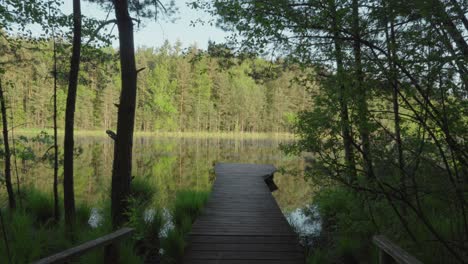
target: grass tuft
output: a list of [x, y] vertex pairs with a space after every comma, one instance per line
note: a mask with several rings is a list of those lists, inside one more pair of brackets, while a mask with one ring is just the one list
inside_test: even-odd
[[46, 225], [53, 222], [54, 216], [54, 203], [52, 195], [49, 195], [34, 188], [29, 187], [22, 190], [22, 203], [23, 209], [27, 212], [29, 216], [33, 217], [33, 221], [36, 226], [42, 225]]
[[192, 226], [191, 225], [199, 215], [209, 197], [209, 193], [189, 190], [178, 191], [174, 203], [173, 211], [172, 214], [175, 227], [181, 229], [186, 233], [191, 230], [186, 230], [188, 225]]
[[186, 246], [185, 237], [184, 233], [180, 230], [176, 229], [173, 229], [168, 232], [167, 238], [166, 236], [162, 241], [163, 256], [162, 261], [163, 264], [174, 264], [181, 263], [184, 252], [185, 246]]
[[140, 202], [144, 203], [148, 203], [152, 200], [155, 195], [155, 187], [150, 184], [149, 184], [148, 180], [143, 179], [139, 177], [138, 178], [134, 178], [131, 183], [131, 187], [130, 196], [134, 199], [138, 200]]
[[181, 262], [186, 244], [185, 239], [186, 235], [190, 232], [192, 224], [201, 212], [209, 196], [209, 192], [205, 192], [186, 190], [177, 192], [172, 211], [173, 222], [175, 228], [169, 231], [167, 237], [164, 238], [162, 242], [163, 256], [163, 263], [172, 264]]

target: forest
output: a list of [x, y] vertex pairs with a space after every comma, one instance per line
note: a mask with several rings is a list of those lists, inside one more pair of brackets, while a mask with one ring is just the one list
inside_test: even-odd
[[[306, 88], [292, 81], [303, 75], [298, 65], [280, 60], [272, 62], [250, 54], [235, 56], [234, 52], [224, 45], [211, 43], [205, 52], [194, 46], [182, 50], [181, 43], [171, 44], [166, 42], [164, 46], [157, 48], [137, 48], [135, 56], [138, 69], [145, 68], [138, 76], [138, 94], [135, 121], [135, 130], [147, 132], [168, 131], [234, 132], [290, 132], [291, 126], [297, 114], [309, 105], [311, 97]], [[52, 128], [51, 114], [53, 110], [53, 104], [51, 100], [53, 96], [53, 77], [49, 68], [53, 63], [53, 43], [45, 41], [32, 43], [22, 40], [20, 49], [13, 47], [3, 38], [1, 49], [3, 50], [1, 60], [7, 73], [3, 79], [6, 97], [8, 98], [15, 124], [21, 125], [22, 129], [43, 129]], [[118, 74], [118, 50], [108, 47], [100, 50], [90, 50], [88, 57], [84, 57], [80, 72], [77, 96], [75, 123], [78, 130], [104, 130], [115, 127], [117, 109], [114, 104], [118, 102], [120, 89]], [[65, 114], [66, 88], [69, 66], [66, 58], [70, 56], [66, 43], [57, 43], [57, 50], [63, 50], [63, 54], [59, 54], [57, 104], [57, 118], [63, 121]], [[58, 127], [63, 128], [64, 122], [59, 122]]]
[[[182, 263], [192, 225], [210, 199], [210, 189], [216, 178], [211, 167], [220, 161], [274, 164], [278, 166], [278, 200], [285, 216], [293, 200], [302, 199], [298, 209], [306, 220], [319, 226], [319, 231], [303, 235], [293, 222], [288, 222], [298, 233], [307, 263], [377, 263], [384, 260], [373, 242], [374, 235], [383, 235], [423, 263], [468, 263], [468, 5], [465, 0], [193, 0], [186, 1], [109, 0], [89, 0], [108, 14], [104, 19], [88, 17], [79, 0], [73, 0], [73, 14], [62, 14], [60, 0], [5, 0], [0, 7], [0, 98], [2, 129], [2, 165], [0, 202], [0, 258], [12, 263], [30, 262], [129, 226], [135, 233], [118, 246], [113, 244], [76, 260], [85, 263], [119, 262], [124, 263]], [[160, 47], [135, 47], [134, 29], [144, 21], [176, 16], [179, 3], [206, 14], [193, 23], [213, 25], [231, 34], [224, 43], [210, 42], [206, 51], [194, 45], [184, 49], [182, 42], [166, 43]], [[102, 136], [92, 140], [78, 137], [79, 130], [99, 131]], [[178, 132], [179, 141], [164, 140], [157, 132]], [[236, 135], [265, 133], [267, 139], [236, 139]], [[34, 36], [29, 25], [40, 26], [42, 34]], [[136, 136], [138, 131], [153, 134], [151, 139]], [[93, 215], [100, 220], [95, 228], [88, 221]], [[272, 135], [282, 133], [289, 137], [280, 141]], [[217, 136], [227, 131], [233, 138], [223, 139]], [[86, 180], [100, 174], [109, 176]], [[118, 48], [111, 45], [113, 39], [118, 42]]]

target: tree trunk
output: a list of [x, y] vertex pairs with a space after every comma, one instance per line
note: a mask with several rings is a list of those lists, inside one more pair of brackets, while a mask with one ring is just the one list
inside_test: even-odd
[[396, 40], [394, 23], [393, 14], [393, 10], [391, 10], [392, 14], [390, 24], [390, 47], [389, 51], [391, 63], [390, 65], [393, 90], [392, 99], [393, 103], [394, 115], [395, 137], [396, 141], [398, 156], [398, 161], [400, 172], [400, 180], [403, 189], [403, 193], [406, 193], [405, 161], [403, 151], [402, 141], [401, 136], [401, 128], [399, 110], [399, 106], [398, 97], [399, 89], [397, 73], [395, 67], [394, 62], [397, 58], [396, 47]]
[[73, 172], [74, 138], [74, 119], [76, 102], [76, 98], [78, 82], [78, 76], [80, 63], [81, 41], [81, 13], [80, 0], [73, 0], [73, 19], [74, 23], [73, 34], [73, 46], [70, 71], [65, 118], [64, 154], [64, 207], [66, 228], [68, 233], [72, 232], [75, 219], [75, 208], [74, 191]]
[[2, 120], [3, 130], [4, 155], [5, 164], [4, 169], [5, 184], [7, 189], [9, 205], [10, 209], [16, 209], [16, 202], [12, 184], [11, 179], [11, 154], [9, 144], [9, 140], [7, 115], [6, 110], [5, 99], [2, 85], [0, 79], [0, 99]]
[[351, 182], [356, 179], [356, 175], [355, 160], [353, 151], [352, 146], [352, 141], [351, 130], [349, 122], [349, 117], [347, 100], [348, 96], [346, 90], [345, 82], [344, 77], [344, 68], [342, 48], [342, 43], [340, 39], [338, 21], [337, 22], [336, 6], [334, 1], [332, 1], [331, 11], [332, 17], [332, 30], [334, 40], [335, 52], [335, 56], [337, 67], [337, 75], [339, 90], [340, 111], [341, 127], [345, 156], [346, 170], [348, 181]]
[[53, 119], [54, 141], [54, 176], [53, 183], [54, 205], [54, 219], [56, 223], [59, 221], [60, 217], [59, 203], [58, 190], [58, 146], [57, 123], [57, 49], [55, 37], [55, 32], [53, 32], [53, 48], [54, 66], [53, 73], [54, 83], [53, 106]]
[[19, 204], [20, 208], [22, 204], [21, 201], [20, 182], [20, 178], [17, 163], [17, 159], [16, 144], [14, 130], [14, 125], [13, 100], [9, 101], [12, 103], [10, 105], [11, 109], [10, 113], [11, 123], [11, 138], [13, 146], [12, 153], [14, 157], [14, 161], [13, 161], [16, 177], [17, 196], [19, 197]]
[[134, 51], [133, 23], [128, 11], [128, 0], [116, 0], [114, 3], [119, 34], [120, 54], [121, 74], [122, 84], [117, 124], [117, 134], [114, 149], [114, 156], [112, 177], [111, 208], [113, 227], [118, 228], [125, 220], [126, 200], [130, 191], [132, 164], [132, 151], [135, 114], [137, 82], [137, 76]]
[[[406, 197], [407, 189], [406, 185], [407, 180], [405, 175], [405, 161], [403, 151], [402, 141], [401, 136], [401, 121], [399, 112], [400, 108], [398, 99], [399, 89], [399, 85], [397, 71], [395, 65], [395, 61], [397, 60], [396, 45], [396, 38], [394, 22], [395, 22], [395, 12], [390, 2], [385, 1], [384, 4], [385, 12], [386, 36], [386, 40], [388, 56], [388, 62], [390, 70], [389, 78], [389, 82], [391, 86], [392, 90], [392, 98], [395, 132], [395, 144], [396, 144], [399, 173], [400, 183], [402, 192]], [[404, 207], [401, 209], [405, 210]]]
[[367, 118], [368, 118], [367, 93], [366, 88], [364, 85], [364, 76], [362, 68], [362, 62], [359, 17], [359, 5], [358, 0], [352, 0], [352, 29], [354, 37], [353, 48], [355, 72], [355, 83], [357, 102], [358, 126], [362, 144], [363, 165], [367, 178], [373, 178], [374, 176], [373, 169], [370, 146], [369, 126]]

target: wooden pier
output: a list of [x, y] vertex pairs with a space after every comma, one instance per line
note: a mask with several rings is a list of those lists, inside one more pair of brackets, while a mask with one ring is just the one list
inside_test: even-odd
[[214, 263], [225, 264], [244, 263], [261, 264], [265, 263], [276, 264], [305, 263], [304, 249], [300, 246], [298, 238], [286, 220], [270, 191], [275, 188], [272, 178], [276, 169], [271, 165], [237, 164], [220, 163], [215, 166], [216, 178], [210, 198], [202, 212], [194, 224], [188, 238], [188, 246], [185, 252], [184, 263], [191, 264], [210, 264]]

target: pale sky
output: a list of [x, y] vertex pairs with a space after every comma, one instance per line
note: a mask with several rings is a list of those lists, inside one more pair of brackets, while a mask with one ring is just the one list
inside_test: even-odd
[[[224, 42], [225, 37], [230, 34], [225, 32], [220, 29], [206, 24], [202, 25], [190, 26], [191, 22], [200, 18], [206, 21], [211, 19], [207, 14], [201, 11], [197, 11], [193, 10], [186, 5], [187, 0], [175, 0], [175, 3], [179, 10], [175, 17], [179, 18], [173, 23], [162, 20], [159, 21], [149, 20], [144, 21], [142, 27], [136, 29], [135, 36], [135, 46], [160, 47], [167, 39], [172, 45], [178, 40], [182, 41], [184, 48], [194, 43], [200, 48], [206, 49], [209, 39], [218, 43]], [[82, 1], [82, 15], [103, 18], [107, 15], [100, 6], [90, 3], [86, 1]], [[72, 0], [64, 0], [63, 12], [66, 14], [72, 14]], [[116, 41], [112, 46], [119, 47]], [[113, 32], [117, 33], [116, 28]]]

